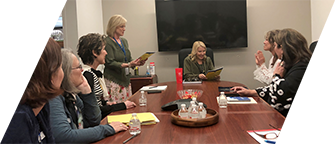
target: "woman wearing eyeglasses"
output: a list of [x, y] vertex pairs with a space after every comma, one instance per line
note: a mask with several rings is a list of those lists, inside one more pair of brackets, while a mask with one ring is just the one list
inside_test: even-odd
[[259, 96], [269, 103], [270, 105], [286, 117], [299, 86], [311, 57], [311, 53], [308, 47], [307, 42], [305, 38], [302, 34], [297, 31], [293, 29], [287, 28], [280, 31], [274, 38], [274, 43], [275, 47], [274, 50], [279, 57], [282, 61], [276, 67], [273, 74], [273, 78], [271, 84], [267, 86], [258, 88], [253, 90], [246, 89], [242, 87], [235, 87], [231, 89], [243, 96]]
[[119, 103], [114, 103], [107, 101], [110, 98], [107, 92], [107, 88], [104, 79], [104, 77], [101, 71], [97, 70], [97, 67], [101, 64], [105, 64], [105, 57], [107, 53], [105, 49], [105, 37], [97, 33], [90, 33], [83, 36], [79, 39], [78, 48], [78, 54], [85, 65], [83, 65], [84, 72], [83, 74], [87, 80], [91, 88], [94, 92], [96, 96], [98, 104], [100, 108], [102, 116], [101, 120], [102, 119], [112, 112], [120, 110], [123, 110], [135, 107], [136, 105], [135, 103], [127, 100], [127, 101]]
[[51, 126], [56, 143], [88, 143], [100, 140], [106, 137], [114, 134], [120, 131], [127, 130], [128, 128], [127, 126], [119, 122], [113, 122], [109, 124], [105, 125], [99, 125], [101, 120], [101, 113], [96, 99], [95, 94], [91, 89], [85, 78], [82, 74], [82, 68], [77, 58], [70, 50], [66, 49], [62, 49], [62, 54], [63, 62], [62, 68], [64, 72], [64, 78], [61, 87], [64, 91], [63, 94], [55, 98], [50, 101], [50, 116]]

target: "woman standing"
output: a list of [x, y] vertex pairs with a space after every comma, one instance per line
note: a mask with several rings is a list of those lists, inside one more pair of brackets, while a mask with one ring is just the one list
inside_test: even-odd
[[78, 48], [78, 54], [82, 60], [84, 64], [83, 66], [84, 72], [83, 74], [87, 80], [91, 88], [94, 92], [96, 96], [98, 104], [100, 108], [102, 116], [101, 120], [102, 119], [112, 112], [115, 111], [128, 109], [133, 107], [137, 105], [133, 102], [127, 101], [115, 104], [111, 102], [106, 101], [109, 97], [103, 75], [101, 71], [97, 70], [97, 67], [101, 64], [105, 64], [105, 57], [107, 53], [105, 49], [105, 37], [97, 33], [90, 33], [83, 36], [79, 39]]
[[9, 125], [7, 130], [1, 142], [2, 143], [54, 143], [55, 140], [52, 134], [50, 123], [50, 117], [49, 100], [53, 98], [62, 93], [62, 91], [60, 88], [62, 80], [64, 75], [61, 67], [62, 63], [61, 48], [53, 39], [49, 38], [49, 39], [34, 71], [25, 91]]
[[108, 53], [106, 57], [104, 73], [106, 85], [108, 90], [108, 94], [110, 95], [110, 101], [118, 103], [126, 101], [132, 94], [131, 90], [130, 77], [130, 68], [134, 68], [136, 66], [141, 66], [145, 64], [145, 61], [140, 61], [140, 59], [133, 60], [131, 56], [131, 51], [130, 53], [128, 42], [123, 36], [126, 29], [126, 24], [127, 20], [120, 15], [115, 15], [110, 18], [108, 23], [106, 32], [108, 36], [106, 39], [106, 46], [105, 48]]
[[279, 59], [274, 50], [274, 36], [278, 34], [279, 30], [271, 30], [273, 31], [268, 31], [265, 37], [265, 41], [263, 42], [264, 46], [265, 47], [263, 47], [265, 51], [269, 51], [272, 55], [271, 59], [270, 60], [268, 68], [265, 65], [265, 60], [264, 56], [262, 52], [258, 50], [256, 54], [255, 53], [256, 69], [253, 73], [254, 73], [254, 79], [266, 84], [270, 84], [272, 81], [273, 71], [274, 73], [275, 68], [281, 60]]
[[288, 29], [279, 30], [281, 31], [274, 37], [275, 53], [280, 57], [278, 58], [283, 60], [276, 66], [271, 84], [267, 86], [258, 88], [254, 90], [246, 89], [242, 87], [235, 87], [231, 89], [243, 96], [259, 96], [269, 103], [270, 105], [286, 117], [289, 110], [293, 101], [308, 64], [311, 57], [311, 53], [308, 47], [307, 42], [304, 36], [297, 31], [293, 29], [288, 28]]
[[114, 134], [120, 131], [127, 130], [127, 126], [119, 122], [113, 122], [109, 124], [104, 125], [100, 125], [101, 117], [101, 113], [96, 99], [95, 94], [91, 89], [85, 78], [82, 74], [82, 67], [79, 62], [77, 58], [70, 50], [66, 49], [62, 49], [62, 55], [63, 61], [62, 68], [64, 72], [64, 78], [61, 87], [64, 91], [64, 93], [55, 98], [50, 101], [50, 113], [51, 125], [56, 143], [89, 143], [97, 141]]
[[[193, 44], [192, 50], [191, 54], [184, 59], [184, 79], [199, 79], [204, 80], [208, 78], [205, 75], [208, 71], [214, 69], [214, 67], [211, 58], [206, 56], [206, 45], [201, 41], [195, 41]], [[216, 79], [219, 79], [220, 77], [221, 76], [217, 76]]]

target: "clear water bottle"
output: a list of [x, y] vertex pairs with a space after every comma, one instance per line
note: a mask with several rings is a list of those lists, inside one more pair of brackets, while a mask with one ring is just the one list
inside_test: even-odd
[[145, 94], [144, 91], [141, 91], [141, 95], [139, 99], [139, 105], [142, 106], [146, 106], [147, 104], [147, 99]]
[[192, 101], [194, 101], [195, 104], [198, 105], [198, 103], [195, 96], [194, 98], [193, 96]]
[[131, 135], [136, 135], [140, 133], [141, 131], [141, 123], [139, 119], [138, 118], [136, 113], [133, 113], [131, 118], [129, 124], [130, 129], [129, 130]]
[[188, 110], [186, 108], [186, 104], [181, 104], [181, 107], [178, 114], [180, 118], [188, 118]]
[[194, 101], [190, 101], [190, 103], [188, 109], [188, 113], [190, 113], [193, 103], [194, 104], [196, 103]]
[[205, 107], [204, 107], [202, 102], [199, 102], [198, 110], [199, 114], [199, 118], [206, 118], [207, 111], [206, 111]]
[[189, 113], [190, 114], [188, 114], [190, 119], [197, 119], [199, 117], [199, 113], [196, 105], [194, 104], [192, 104], [191, 109]]
[[219, 101], [219, 107], [222, 108], [227, 108], [227, 99], [225, 94], [223, 93], [225, 92], [221, 92], [220, 94]]

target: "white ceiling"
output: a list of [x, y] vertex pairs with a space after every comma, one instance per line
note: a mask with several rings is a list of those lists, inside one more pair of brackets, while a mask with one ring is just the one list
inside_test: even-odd
[[14, 29], [18, 29], [35, 28], [47, 28], [48, 26], [57, 27], [61, 27], [63, 26], [63, 22], [62, 17], [48, 17], [50, 18], [46, 18], [28, 19], [22, 19], [8, 20], [8, 29], [12, 30]]

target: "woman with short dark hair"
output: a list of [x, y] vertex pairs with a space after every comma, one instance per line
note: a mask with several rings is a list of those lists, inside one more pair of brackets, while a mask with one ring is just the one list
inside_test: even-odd
[[54, 143], [54, 138], [51, 131], [49, 115], [50, 114], [49, 105], [48, 101], [53, 98], [62, 93], [60, 87], [63, 77], [63, 72], [61, 67], [62, 63], [61, 48], [53, 39], [49, 38], [49, 39], [34, 71], [25, 91], [4, 136], [1, 143]]

